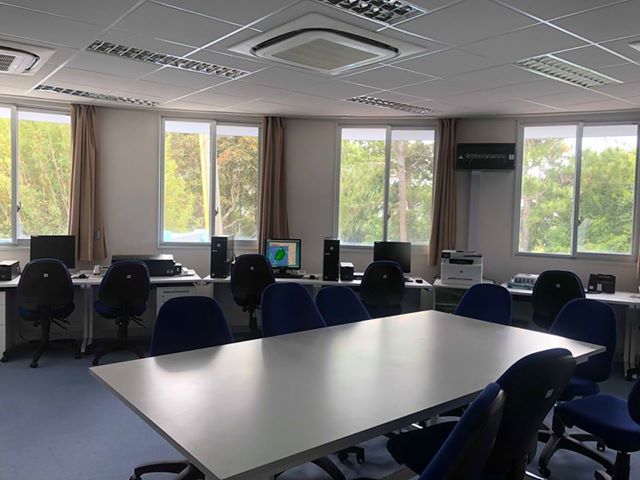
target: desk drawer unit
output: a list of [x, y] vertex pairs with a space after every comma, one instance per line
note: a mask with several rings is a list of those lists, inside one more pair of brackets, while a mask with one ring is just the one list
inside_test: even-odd
[[6, 337], [7, 339], [6, 330], [6, 292], [0, 292], [0, 353], [4, 352], [6, 348]]
[[157, 309], [156, 313], [158, 313], [162, 305], [168, 301], [173, 298], [185, 296], [192, 296], [197, 295], [196, 287], [191, 285], [186, 286], [160, 287], [157, 287], [157, 291], [156, 302]]

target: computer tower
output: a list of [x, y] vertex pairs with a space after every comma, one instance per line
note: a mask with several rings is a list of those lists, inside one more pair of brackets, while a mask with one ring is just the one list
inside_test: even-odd
[[0, 261], [0, 281], [8, 281], [12, 280], [20, 274], [20, 266], [19, 261], [15, 260], [6, 260], [4, 261]]
[[234, 236], [213, 236], [211, 239], [211, 249], [210, 274], [212, 278], [225, 278], [229, 276], [231, 271], [231, 267], [234, 257]]
[[323, 270], [323, 280], [328, 281], [338, 281], [340, 277], [340, 239], [325, 238], [324, 241]]

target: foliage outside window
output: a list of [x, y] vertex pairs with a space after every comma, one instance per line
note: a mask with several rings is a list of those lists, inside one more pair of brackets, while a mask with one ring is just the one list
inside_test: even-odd
[[[71, 151], [70, 116], [65, 114], [0, 107], [0, 243], [15, 243], [20, 239], [40, 234], [67, 234], [70, 213]], [[12, 139], [17, 139], [17, 152], [12, 152]], [[15, 187], [17, 198], [12, 194]], [[14, 154], [18, 157], [13, 161]], [[18, 126], [15, 132], [14, 124]]]
[[345, 244], [370, 245], [379, 240], [408, 241], [418, 244], [427, 244], [430, 237], [434, 152], [434, 131], [430, 129], [406, 129], [386, 127], [376, 128], [341, 128], [340, 160], [340, 179], [338, 235]]
[[633, 255], [634, 237], [638, 132], [638, 125], [591, 125], [573, 124], [566, 125], [526, 126], [524, 132], [520, 202], [520, 220], [518, 238], [518, 252], [567, 255], [586, 254]]
[[218, 125], [209, 121], [164, 120], [163, 181], [161, 204], [162, 214], [161, 243], [209, 243], [211, 235], [234, 235], [238, 239], [255, 239], [257, 235], [257, 221], [259, 178], [259, 126]]

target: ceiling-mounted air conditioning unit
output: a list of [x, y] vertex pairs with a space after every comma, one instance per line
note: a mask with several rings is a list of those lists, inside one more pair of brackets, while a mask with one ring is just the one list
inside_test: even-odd
[[299, 68], [332, 75], [337, 75], [367, 65], [390, 60], [418, 52], [420, 47], [388, 37], [318, 14], [312, 13], [292, 22], [259, 35], [253, 38], [231, 47], [232, 51]]
[[54, 50], [47, 48], [14, 42], [6, 41], [0, 39], [0, 74], [31, 75], [38, 71], [53, 54]]

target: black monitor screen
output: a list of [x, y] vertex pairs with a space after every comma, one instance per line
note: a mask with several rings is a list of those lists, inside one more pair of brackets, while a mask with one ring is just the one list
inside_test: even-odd
[[64, 235], [56, 236], [42, 235], [40, 236], [32, 236], [30, 244], [30, 260], [49, 258], [60, 260], [70, 269], [75, 268], [76, 252], [76, 237], [71, 235]]
[[394, 261], [398, 263], [405, 274], [408, 274], [411, 270], [411, 242], [374, 242], [374, 261]]
[[301, 240], [297, 239], [267, 239], [265, 246], [265, 254], [273, 268], [286, 269], [301, 269]]

